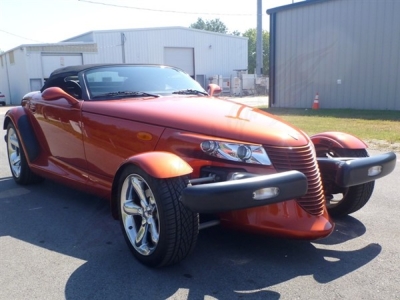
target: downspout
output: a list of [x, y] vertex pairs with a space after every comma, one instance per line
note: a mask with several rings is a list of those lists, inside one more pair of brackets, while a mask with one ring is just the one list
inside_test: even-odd
[[126, 63], [125, 52], [125, 47], [126, 37], [124, 33], [122, 31], [121, 33], [121, 39], [122, 55], [122, 63]]
[[275, 96], [276, 66], [276, 13], [272, 13], [270, 16], [270, 39], [269, 60], [269, 107], [272, 107], [275, 103]]

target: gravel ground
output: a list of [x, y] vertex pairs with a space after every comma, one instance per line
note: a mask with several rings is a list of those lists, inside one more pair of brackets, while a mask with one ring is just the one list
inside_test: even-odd
[[373, 139], [375, 140], [369, 140], [365, 141], [369, 147], [369, 149], [376, 150], [385, 151], [389, 151], [400, 152], [400, 143], [390, 143], [384, 140], [377, 140]]

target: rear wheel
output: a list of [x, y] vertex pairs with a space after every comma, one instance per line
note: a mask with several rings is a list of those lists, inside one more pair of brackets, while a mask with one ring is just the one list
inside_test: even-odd
[[120, 221], [125, 239], [134, 256], [143, 264], [153, 267], [159, 267], [174, 264], [184, 259], [194, 248], [197, 239], [199, 218], [197, 214], [187, 210], [179, 200], [182, 191], [186, 185], [185, 177], [162, 179], [153, 178], [136, 166], [130, 166], [125, 169], [120, 178], [118, 192]]
[[[374, 181], [359, 185], [346, 188], [336, 186], [334, 183], [334, 178], [330, 178], [322, 174], [326, 200], [326, 204], [329, 214], [334, 217], [342, 217], [355, 212], [362, 208], [369, 200], [373, 192], [375, 183]], [[317, 157], [365, 157], [369, 156], [365, 149], [340, 149], [342, 148], [328, 150], [321, 147], [316, 146]]]
[[7, 127], [7, 133], [6, 138], [8, 159], [12, 175], [15, 181], [19, 184], [25, 185], [39, 182], [43, 180], [43, 178], [37, 175], [32, 172], [29, 166], [23, 149], [19, 139], [15, 128], [13, 124], [9, 123]]

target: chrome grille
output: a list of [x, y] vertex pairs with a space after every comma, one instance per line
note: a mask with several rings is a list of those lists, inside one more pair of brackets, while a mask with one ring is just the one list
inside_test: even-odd
[[304, 210], [313, 215], [322, 215], [324, 208], [324, 194], [319, 170], [317, 162], [313, 155], [312, 147], [309, 145], [301, 147], [276, 147], [264, 146], [265, 149], [273, 164], [277, 171], [281, 172], [282, 171], [296, 170], [301, 172], [306, 175], [308, 183], [308, 189], [307, 194], [300, 198], [296, 199], [298, 203]]

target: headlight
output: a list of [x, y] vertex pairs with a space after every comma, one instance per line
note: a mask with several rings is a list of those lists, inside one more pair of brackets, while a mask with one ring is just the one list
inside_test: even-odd
[[267, 154], [264, 149], [261, 145], [243, 144], [223, 142], [219, 141], [214, 141], [210, 140], [208, 141], [203, 141], [200, 145], [202, 151], [214, 157], [235, 161], [248, 163], [255, 164], [270, 165], [272, 164]]

